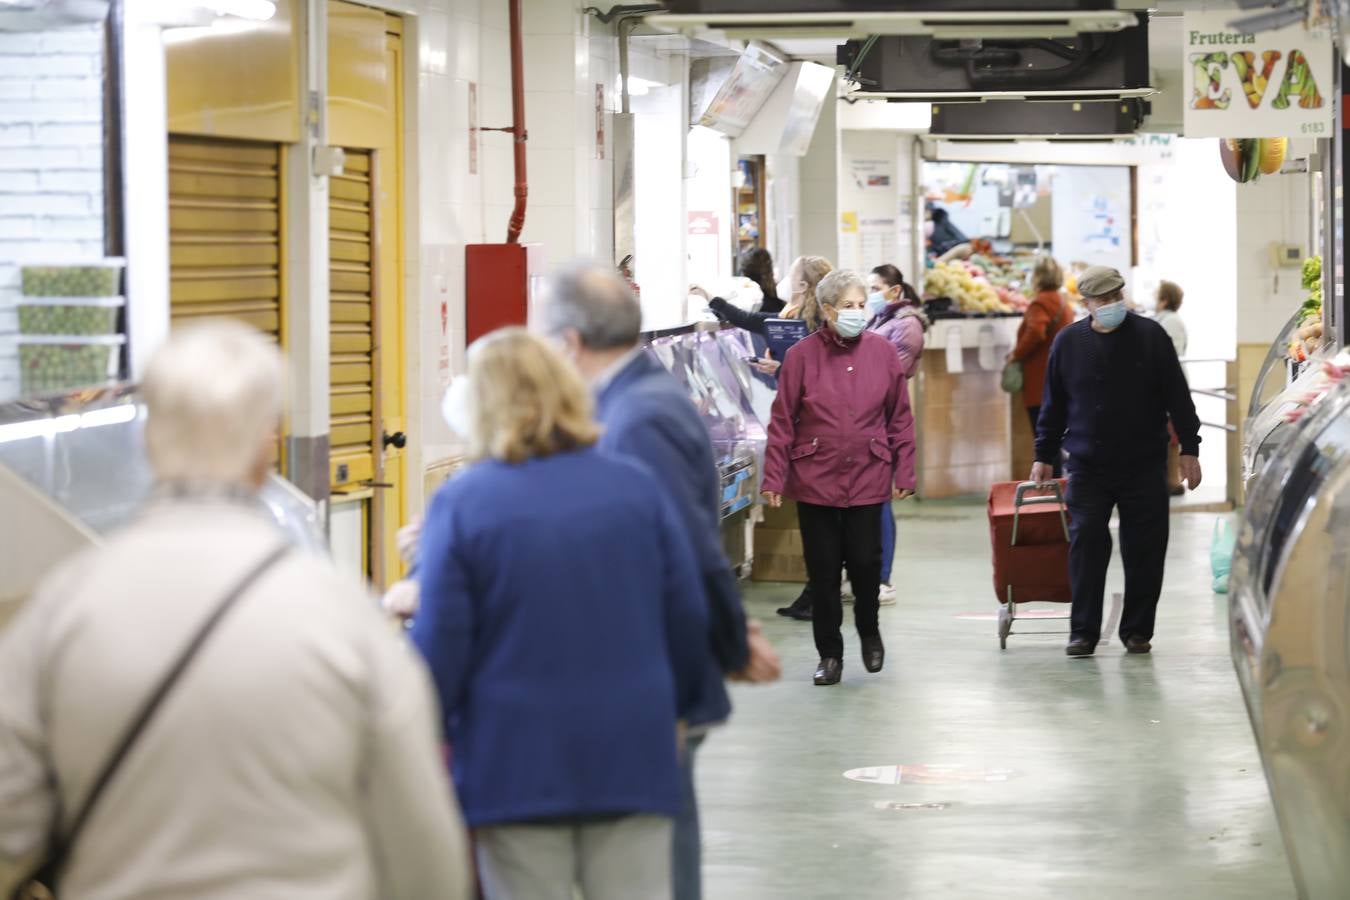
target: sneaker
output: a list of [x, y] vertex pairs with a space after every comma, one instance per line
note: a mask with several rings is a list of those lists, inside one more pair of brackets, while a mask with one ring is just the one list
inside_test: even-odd
[[841, 601], [846, 604], [854, 602], [855, 598], [850, 581], [846, 580], [842, 582], [841, 589]]
[[897, 604], [897, 596], [895, 588], [891, 585], [886, 583], [881, 583], [879, 593], [879, 606], [892, 606]]

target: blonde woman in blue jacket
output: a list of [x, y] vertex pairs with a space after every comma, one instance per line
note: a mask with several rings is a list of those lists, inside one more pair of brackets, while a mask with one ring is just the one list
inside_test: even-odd
[[470, 348], [468, 377], [452, 386], [446, 417], [467, 442], [473, 465], [440, 489], [425, 519], [420, 554], [421, 601], [411, 632], [435, 676], [449, 740], [454, 781], [474, 838], [486, 900], [533, 900], [557, 896], [559, 886], [576, 883], [585, 897], [670, 898], [672, 822], [682, 802], [677, 723], [698, 705], [710, 652], [703, 586], [683, 524], [656, 478], [639, 465], [600, 452], [589, 391], [549, 344], [521, 329], [506, 329], [483, 338]]

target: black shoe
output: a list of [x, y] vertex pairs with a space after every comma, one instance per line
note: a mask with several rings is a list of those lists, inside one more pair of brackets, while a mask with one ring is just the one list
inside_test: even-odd
[[1149, 654], [1151, 651], [1151, 643], [1146, 639], [1138, 637], [1127, 637], [1124, 642], [1127, 653], [1137, 655]]
[[791, 605], [777, 610], [778, 615], [800, 621], [812, 621], [812, 601], [807, 589], [804, 588]]
[[865, 637], [861, 639], [862, 657], [866, 671], [870, 673], [876, 673], [881, 671], [884, 665], [885, 649], [881, 636]]
[[842, 660], [835, 658], [822, 658], [814, 675], [814, 684], [818, 686], [828, 686], [838, 684], [841, 679], [842, 671]]
[[1071, 639], [1066, 648], [1066, 656], [1078, 658], [1093, 656], [1096, 644], [1085, 639]]

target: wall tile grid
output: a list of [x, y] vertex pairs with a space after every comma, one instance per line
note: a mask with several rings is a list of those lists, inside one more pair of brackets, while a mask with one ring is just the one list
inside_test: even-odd
[[0, 398], [18, 392], [17, 317], [14, 306], [19, 294], [19, 263], [97, 260], [103, 256], [102, 33], [98, 26], [40, 33], [0, 34]]

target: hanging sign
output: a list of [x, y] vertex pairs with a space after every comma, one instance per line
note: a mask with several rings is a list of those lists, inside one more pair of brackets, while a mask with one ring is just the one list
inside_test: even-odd
[[1184, 127], [1185, 137], [1257, 138], [1268, 137], [1330, 137], [1334, 121], [1334, 56], [1330, 32], [1325, 28], [1305, 28], [1301, 23], [1248, 36], [1228, 26], [1237, 13], [1230, 11], [1188, 12], [1184, 15], [1183, 63], [1185, 104]]

